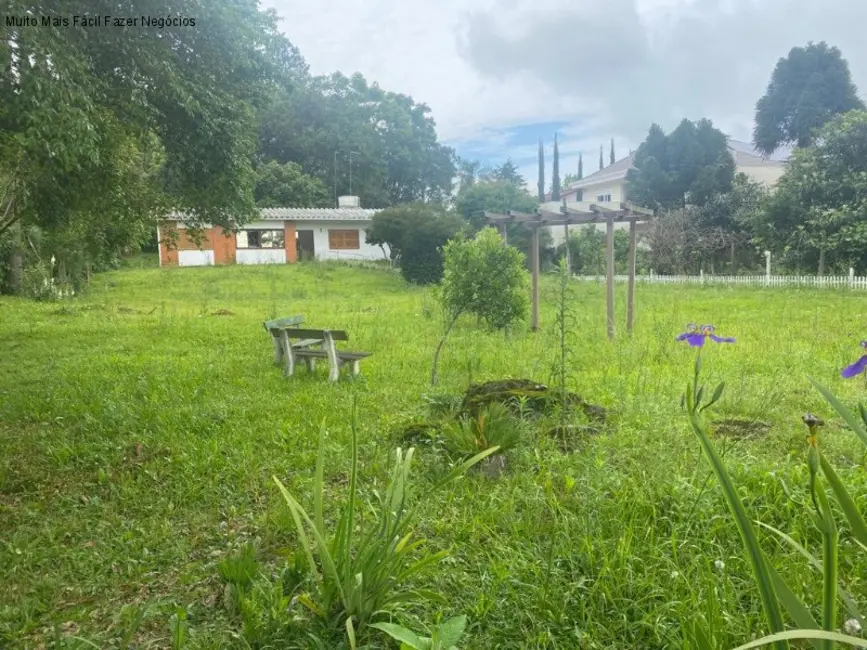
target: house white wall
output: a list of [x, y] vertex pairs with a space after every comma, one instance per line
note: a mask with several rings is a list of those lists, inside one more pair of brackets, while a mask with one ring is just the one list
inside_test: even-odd
[[775, 185], [785, 171], [786, 167], [782, 166], [768, 166], [742, 166], [737, 168], [737, 171], [745, 174], [753, 180], [771, 186]]
[[178, 266], [205, 266], [214, 264], [214, 252], [211, 248], [204, 250], [178, 250]]
[[237, 248], [235, 261], [239, 264], [286, 264], [286, 253], [285, 248], [281, 249], [247, 249]]
[[[610, 195], [610, 202], [615, 203], [625, 201], [625, 180], [610, 180], [608, 181], [583, 188], [583, 202], [587, 202], [598, 203], [597, 197], [600, 195]], [[572, 202], [577, 202], [578, 197], [578, 193], [576, 192], [567, 196], [567, 203]]]
[[[365, 230], [371, 227], [371, 222], [367, 221], [299, 221], [295, 223], [296, 232], [307, 230], [312, 230], [314, 239], [314, 250], [316, 258], [322, 260], [330, 259], [335, 260], [378, 260], [387, 259], [388, 247], [385, 253], [378, 245], [367, 244]], [[330, 250], [328, 231], [332, 229], [337, 230], [359, 230], [359, 249], [353, 250]]]

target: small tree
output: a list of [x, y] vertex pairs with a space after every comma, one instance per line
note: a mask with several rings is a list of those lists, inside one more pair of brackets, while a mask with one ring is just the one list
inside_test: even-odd
[[459, 216], [445, 212], [434, 206], [418, 203], [396, 206], [383, 210], [374, 215], [371, 228], [366, 231], [366, 241], [371, 244], [388, 247], [392, 263], [400, 265], [402, 275], [409, 281], [418, 284], [425, 284], [438, 282], [442, 276], [443, 263], [441, 249], [449, 239], [465, 226]]
[[504, 245], [495, 229], [485, 227], [472, 240], [461, 236], [450, 241], [443, 249], [444, 263], [443, 279], [436, 293], [436, 297], [446, 313], [446, 329], [435, 351], [431, 380], [433, 386], [438, 382], [437, 368], [440, 352], [448, 336], [460, 316], [467, 313], [474, 313], [491, 329], [503, 329], [525, 317], [528, 309], [527, 286], [527, 273], [524, 268], [524, 255], [513, 247]]

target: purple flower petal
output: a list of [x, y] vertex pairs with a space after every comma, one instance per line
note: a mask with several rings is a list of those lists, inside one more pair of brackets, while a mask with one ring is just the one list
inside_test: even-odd
[[703, 347], [704, 343], [706, 337], [702, 334], [698, 333], [691, 333], [686, 338], [690, 346], [697, 347]]
[[691, 335], [691, 334], [692, 333], [688, 332], [687, 333], [683, 333], [676, 337], [676, 341], [682, 341], [686, 339], [687, 337]]
[[715, 335], [711, 335], [710, 337], [714, 342], [719, 343], [735, 343], [735, 337], [719, 337]]
[[852, 378], [862, 373], [867, 367], [867, 355], [861, 357], [858, 361], [844, 368], [841, 372], [841, 378]]

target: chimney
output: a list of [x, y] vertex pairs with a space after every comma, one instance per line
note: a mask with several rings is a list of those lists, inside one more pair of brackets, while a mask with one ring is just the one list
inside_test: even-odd
[[347, 195], [345, 196], [338, 196], [338, 208], [360, 208], [360, 202], [358, 196]]

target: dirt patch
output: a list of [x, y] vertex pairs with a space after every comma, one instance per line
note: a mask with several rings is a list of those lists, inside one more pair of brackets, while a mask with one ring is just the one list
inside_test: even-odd
[[711, 422], [711, 428], [712, 432], [717, 435], [734, 439], [750, 439], [761, 438], [767, 435], [771, 428], [771, 424], [760, 420], [754, 420], [743, 418], [727, 418]]
[[591, 420], [603, 423], [607, 418], [606, 408], [588, 402], [578, 394], [567, 392], [562, 399], [558, 391], [543, 384], [526, 379], [505, 379], [470, 385], [465, 394], [461, 406], [461, 412], [476, 416], [481, 408], [493, 402], [503, 403], [514, 412], [549, 414], [562, 403], [568, 407], [580, 410]]
[[235, 314], [231, 310], [225, 309], [220, 309], [211, 313], [212, 316], [234, 316]]

